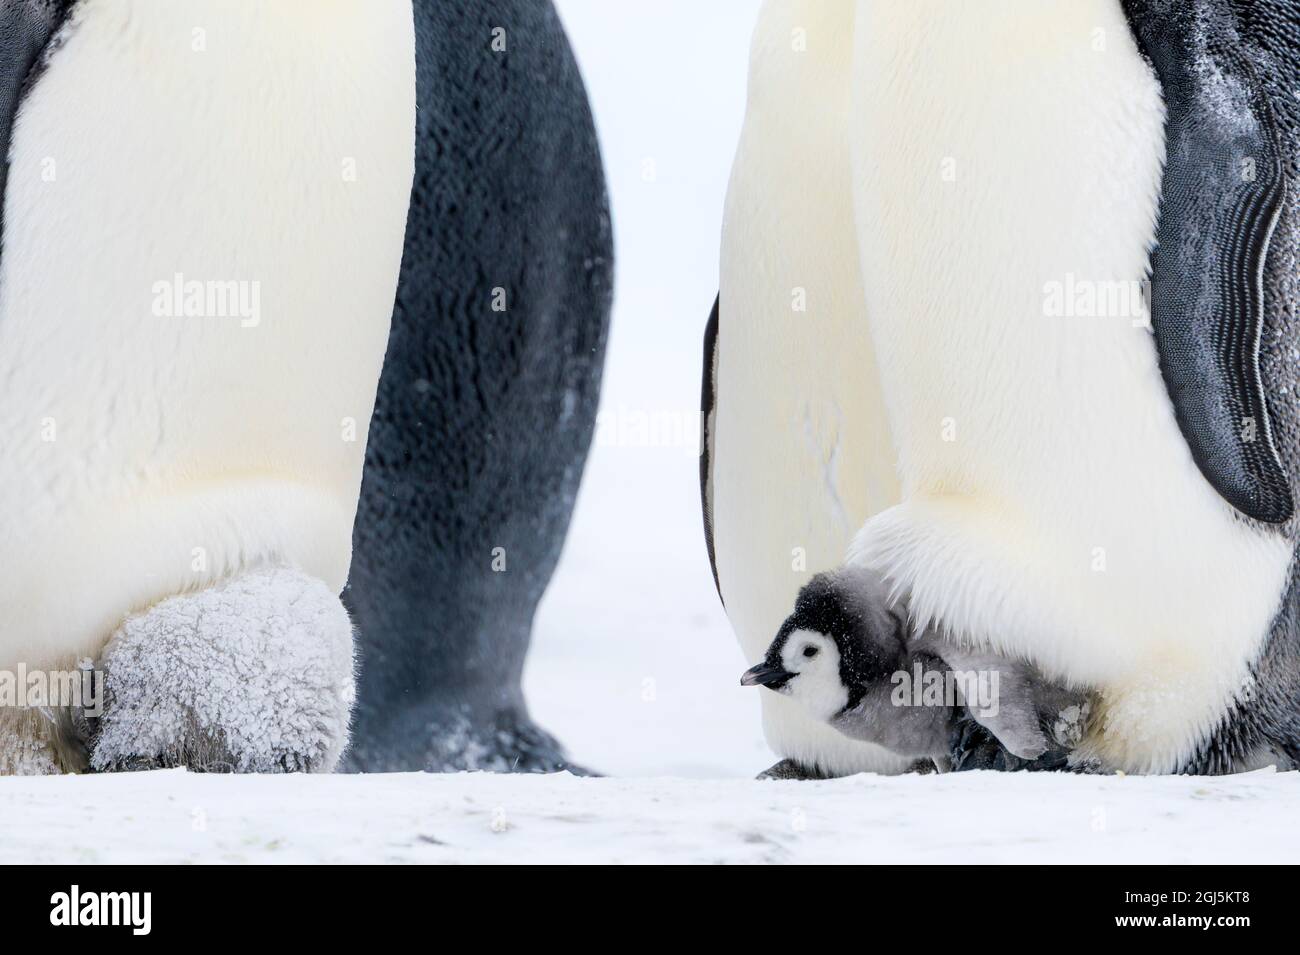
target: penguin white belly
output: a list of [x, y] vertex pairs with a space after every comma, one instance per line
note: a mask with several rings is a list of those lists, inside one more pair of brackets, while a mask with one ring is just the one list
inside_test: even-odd
[[1164, 148], [1163, 107], [1157, 80], [1138, 52], [1117, 0], [991, 0], [977, 4], [948, 0], [860, 0], [852, 85], [853, 179], [866, 307], [900, 466], [904, 502], [868, 521], [854, 542], [853, 558], [885, 570], [911, 598], [913, 616], [939, 622], [972, 642], [1030, 658], [1056, 678], [1084, 681], [1103, 690], [1103, 721], [1089, 748], [1118, 769], [1171, 771], [1227, 711], [1261, 645], [1283, 589], [1291, 547], [1241, 520], [1198, 472], [1176, 422], [1142, 315], [1115, 307], [1117, 284], [1143, 280], [1155, 231]]
[[239, 0], [83, 0], [22, 107], [15, 128], [5, 204], [0, 283], [0, 439], [5, 449], [0, 495], [0, 666], [44, 665], [95, 652], [124, 614], [262, 562], [294, 564], [339, 591], [345, 583], [367, 431], [388, 335], [413, 172], [415, 105], [414, 38], [410, 0], [318, 0], [308, 5]]
[[[770, 0], [763, 8], [752, 46], [748, 109], [727, 196], [722, 245], [715, 409], [711, 426], [713, 536], [721, 596], [749, 663], [759, 660], [791, 608], [798, 590], [813, 573], [839, 565], [853, 534], [869, 515], [899, 501], [894, 459], [865, 318], [849, 186], [848, 123], [853, 0]], [[854, 741], [813, 720], [783, 695], [763, 693], [764, 727], [768, 741], [780, 754], [835, 773], [904, 770], [910, 762], [871, 744]]]

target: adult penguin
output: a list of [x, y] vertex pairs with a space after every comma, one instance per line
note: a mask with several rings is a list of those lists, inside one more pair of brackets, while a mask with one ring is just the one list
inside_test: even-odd
[[[546, 126], [542, 115], [489, 129], [492, 102], [511, 98], [518, 84], [551, 80], [532, 44], [555, 45], [558, 35], [530, 34], [513, 3], [463, 4], [459, 40], [501, 56], [475, 64], [434, 36], [458, 23], [430, 0], [323, 0], [305, 17], [297, 7], [250, 0], [11, 0], [0, 6], [0, 132], [7, 146], [0, 284], [0, 430], [8, 450], [1, 473], [0, 670], [58, 680], [94, 667], [89, 700], [31, 696], [0, 712], [0, 772], [181, 766], [231, 770], [330, 770], [345, 749], [354, 694], [353, 623], [338, 596], [348, 576], [363, 465], [385, 473], [433, 442], [464, 462], [491, 460], [493, 466], [418, 475], [475, 496], [483, 474], [535, 464], [535, 493], [498, 494], [489, 509], [504, 525], [476, 525], [468, 507], [387, 524], [364, 536], [356, 576], [370, 584], [381, 561], [399, 581], [381, 597], [398, 602], [421, 586], [457, 593], [466, 573], [419, 577], [444, 548], [515, 547], [523, 520], [542, 538], [507, 553], [511, 575], [495, 598], [505, 603], [536, 592], [551, 566], [528, 558], [557, 549], [586, 443], [576, 437], [564, 467], [521, 452], [482, 406], [497, 400], [503, 419], [525, 407], [540, 419], [559, 404], [559, 434], [588, 429], [607, 312], [607, 222], [598, 168], [591, 209], [574, 211], [574, 239], [564, 246], [559, 225], [503, 192], [488, 201], [481, 190], [540, 187], [536, 167], [594, 151], [584, 99], [573, 107], [573, 130]], [[466, 657], [494, 637], [501, 658], [520, 654], [526, 631], [462, 632]], [[366, 465], [366, 434], [386, 353], [399, 382], [385, 388], [376, 453]], [[386, 645], [374, 619], [371, 586], [355, 595], [355, 619], [368, 643]], [[486, 269], [492, 224], [514, 211], [521, 221]], [[395, 426], [406, 392], [429, 396], [429, 406]], [[406, 507], [408, 486], [393, 480], [388, 514]], [[449, 173], [481, 159], [482, 180]], [[591, 297], [566, 296], [579, 272]], [[451, 80], [451, 58], [476, 71]], [[497, 287], [505, 290], [506, 312], [491, 310]], [[432, 614], [423, 633], [447, 634]], [[503, 150], [516, 158], [513, 178], [500, 159]], [[505, 396], [495, 375], [513, 375]]]
[[[1300, 761], [1300, 586], [1296, 582], [1295, 480], [1300, 470], [1300, 418], [1297, 413], [1300, 216], [1300, 12], [1281, 0], [1052, 0], [1034, 2], [811, 2], [767, 3], [754, 38], [749, 108], [732, 178], [724, 227], [720, 303], [706, 335], [704, 505], [721, 596], [750, 661], [758, 660], [811, 573], [847, 562], [881, 577], [908, 627], [938, 629], [952, 644], [1031, 662], [1050, 680], [1095, 692], [1099, 705], [1075, 764], [1142, 772], [1225, 772]], [[777, 694], [764, 694], [766, 736], [785, 761], [774, 772], [802, 777], [905, 769], [901, 758], [815, 726]]]

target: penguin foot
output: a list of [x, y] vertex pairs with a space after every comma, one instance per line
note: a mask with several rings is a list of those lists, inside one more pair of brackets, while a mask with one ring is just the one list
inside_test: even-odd
[[1021, 758], [1008, 751], [990, 731], [973, 719], [967, 717], [958, 722], [953, 735], [950, 772], [984, 770], [1010, 772], [1021, 771], [1067, 771], [1071, 769], [1068, 750], [1050, 749], [1033, 760]]
[[[558, 741], [518, 709], [509, 708], [482, 715], [474, 708], [463, 705], [413, 713], [409, 712], [389, 722], [377, 737], [358, 732], [346, 759], [345, 771], [364, 772], [423, 771], [437, 773], [477, 772], [544, 774], [566, 772], [579, 776], [596, 776], [592, 771], [571, 761]], [[422, 753], [410, 743], [412, 739], [428, 739]]]
[[514, 773], [553, 773], [566, 771], [579, 776], [595, 776], [590, 770], [572, 763], [559, 742], [525, 716], [511, 711], [497, 713], [489, 726], [474, 726], [464, 722], [450, 733], [435, 739], [428, 768], [432, 772], [480, 771]]
[[93, 771], [124, 771], [179, 767], [205, 772], [329, 772], [336, 766], [346, 745], [354, 688], [352, 626], [342, 604], [323, 582], [287, 567], [250, 571], [196, 593], [170, 597], [125, 621], [106, 645], [97, 667], [104, 671], [104, 704], [100, 716], [77, 715]]
[[758, 774], [756, 780], [795, 780], [808, 781], [825, 780], [835, 778], [815, 767], [811, 767], [793, 759], [784, 759]]
[[[793, 759], [785, 759], [773, 765], [756, 776], [756, 780], [789, 780], [812, 781], [833, 779], [837, 777], [814, 767], [810, 767]], [[916, 761], [907, 769], [907, 773], [929, 774], [947, 770], [939, 767], [933, 759], [923, 758]]]

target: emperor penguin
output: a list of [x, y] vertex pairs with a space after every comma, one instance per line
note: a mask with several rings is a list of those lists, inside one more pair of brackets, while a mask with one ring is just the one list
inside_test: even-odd
[[[1070, 759], [1104, 771], [1217, 773], [1300, 763], [1300, 591], [1295, 504], [1300, 467], [1300, 270], [1300, 11], [1284, 0], [768, 0], [753, 37], [747, 113], [725, 206], [719, 299], [706, 333], [701, 478], [706, 530], [720, 595], [749, 662], [758, 664], [810, 577], [821, 571], [871, 575], [894, 612], [966, 652], [1019, 661], [1095, 701], [1087, 733]], [[836, 733], [777, 693], [764, 693], [764, 726], [781, 774], [806, 777], [906, 770], [904, 755]]]
[[[101, 673], [103, 693], [93, 706], [0, 709], [0, 773], [179, 766], [232, 771], [329, 771], [343, 758], [357, 693], [354, 630], [375, 687], [363, 682], [359, 743], [397, 745], [373, 728], [376, 709], [411, 710], [410, 685], [428, 691], [427, 672], [443, 666], [480, 725], [502, 714], [514, 720], [516, 762], [536, 752], [555, 763], [559, 746], [532, 728], [510, 676], [527, 643], [526, 620], [554, 563], [591, 429], [608, 306], [604, 183], [557, 198], [519, 199], [500, 191], [592, 147], [538, 112], [498, 124], [550, 75], [570, 85], [541, 98], [558, 104], [575, 81], [555, 34], [530, 37], [518, 2], [487, 0], [453, 6], [422, 0], [319, 0], [306, 6], [257, 0], [10, 0], [0, 7], [0, 133], [6, 148], [0, 264], [0, 500], [0, 672]], [[428, 755], [439, 732], [474, 750], [462, 722], [428, 720], [404, 741], [412, 766], [440, 768]], [[493, 594], [465, 585], [452, 556], [490, 565], [497, 546], [513, 561]], [[561, 421], [554, 447], [520, 441], [512, 415], [522, 407], [537, 421]], [[534, 476], [502, 491], [502, 473], [540, 461]], [[590, 120], [584, 97], [562, 112], [582, 134]], [[566, 219], [553, 206], [587, 198], [593, 206]], [[439, 617], [412, 595], [461, 610]], [[560, 182], [571, 183], [592, 169], [588, 158]], [[509, 308], [492, 310], [497, 289]]]

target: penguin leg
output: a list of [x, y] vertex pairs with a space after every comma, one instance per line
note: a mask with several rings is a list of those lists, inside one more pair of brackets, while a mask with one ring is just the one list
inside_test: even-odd
[[979, 719], [966, 707], [954, 726], [949, 763], [950, 771], [992, 770], [997, 771], [1093, 771], [1097, 768], [1089, 762], [1073, 759], [1072, 754], [1086, 734], [1092, 702], [1085, 695], [1069, 691], [1043, 680], [1040, 686], [1029, 688], [1036, 709], [1033, 715], [1043, 741], [1042, 752], [1032, 758], [1016, 755], [1008, 747], [987, 722]]
[[[550, 772], [574, 768], [557, 742], [531, 721], [520, 684], [536, 609], [558, 560], [594, 428], [611, 301], [612, 239], [600, 155], [582, 81], [552, 3], [495, 1], [475, 4], [415, 4], [419, 104], [415, 185], [389, 346], [370, 429], [346, 603], [358, 628], [361, 672], [350, 768], [361, 771], [459, 771]], [[502, 56], [482, 42], [485, 9], [507, 36], [528, 38]]]
[[96, 667], [103, 672], [104, 698], [100, 715], [79, 714], [92, 771], [122, 771], [182, 766], [203, 772], [331, 772], [347, 744], [350, 710], [355, 695], [351, 622], [338, 598], [321, 581], [290, 568], [251, 570], [198, 592], [173, 596], [126, 620], [106, 644]]

